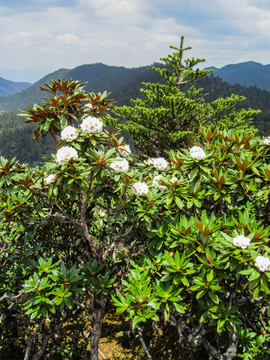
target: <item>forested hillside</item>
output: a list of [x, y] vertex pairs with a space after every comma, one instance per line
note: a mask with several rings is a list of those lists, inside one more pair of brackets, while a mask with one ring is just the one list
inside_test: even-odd
[[206, 101], [210, 102], [220, 97], [226, 98], [233, 94], [242, 95], [247, 99], [239, 103], [237, 107], [239, 109], [240, 107], [246, 109], [251, 108], [257, 110], [261, 110], [261, 113], [254, 118], [254, 122], [255, 127], [259, 130], [259, 134], [267, 136], [270, 132], [270, 92], [265, 90], [258, 89], [257, 87], [253, 86], [246, 87], [238, 84], [232, 85], [227, 82], [223, 81], [221, 78], [211, 75], [201, 79], [197, 81], [196, 87], [204, 89], [207, 94]]
[[[52, 140], [47, 139], [41, 140], [38, 146], [32, 141], [32, 126], [28, 124], [24, 124], [24, 118], [15, 116], [20, 112], [18, 109], [23, 110], [33, 106], [34, 102], [40, 104], [42, 100], [42, 96], [46, 96], [46, 93], [40, 91], [39, 88], [53, 79], [64, 79], [71, 78], [74, 80], [79, 80], [86, 83], [86, 92], [102, 92], [106, 90], [111, 92], [110, 98], [115, 100], [116, 105], [130, 105], [130, 99], [140, 98], [142, 95], [140, 91], [142, 87], [142, 82], [158, 83], [162, 80], [155, 71], [153, 71], [151, 66], [129, 69], [123, 67], [109, 66], [102, 64], [93, 64], [91, 65], [83, 65], [71, 70], [67, 69], [61, 69], [48, 75], [26, 89], [16, 94], [6, 97], [0, 98], [0, 109], [5, 111], [0, 116], [0, 155], [9, 158], [15, 157], [22, 162], [26, 162], [32, 165], [37, 165], [43, 156], [51, 152], [52, 144]], [[263, 112], [255, 117], [254, 124], [259, 130], [259, 134], [266, 136], [270, 134], [270, 92], [253, 87], [246, 87], [238, 84], [232, 85], [222, 80], [221, 78], [211, 75], [195, 81], [196, 88], [203, 88], [206, 102], [210, 102], [220, 97], [226, 98], [232, 94], [242, 95], [247, 99], [239, 104], [238, 107], [245, 108], [259, 109]]]

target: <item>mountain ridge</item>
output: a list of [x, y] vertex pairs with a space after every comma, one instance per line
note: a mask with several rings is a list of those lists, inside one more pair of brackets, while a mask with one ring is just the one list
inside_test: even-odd
[[[86, 64], [78, 66], [72, 69], [67, 69], [63, 68], [56, 71], [45, 76], [27, 88], [17, 93], [0, 98], [0, 111], [9, 111], [24, 110], [34, 105], [35, 103], [40, 104], [44, 95], [40, 90], [40, 87], [52, 80], [66, 80], [68, 77], [75, 81], [79, 81], [85, 83], [85, 92], [101, 92], [106, 91], [111, 92], [116, 100], [121, 97], [123, 103], [117, 103], [120, 105], [127, 102], [131, 98], [137, 97], [142, 82], [153, 81], [160, 82], [160, 77], [152, 69], [157, 63], [150, 65], [134, 68], [128, 68], [117, 66], [106, 65], [101, 63], [96, 63], [94, 64]], [[162, 64], [158, 64], [159, 68], [163, 66]]]
[[229, 64], [219, 68], [213, 66], [205, 68], [208, 70], [214, 70], [214, 76], [219, 77], [223, 80], [228, 82], [233, 85], [235, 84], [239, 84], [243, 86], [255, 86], [261, 89], [265, 90], [270, 91], [270, 64], [264, 65], [260, 63], [253, 61], [248, 61], [234, 64]]
[[32, 84], [29, 82], [17, 82], [5, 79], [5, 78], [0, 77], [0, 96], [8, 96], [18, 92], [30, 86]]
[[[66, 68], [61, 68], [44, 76], [34, 83], [16, 82], [4, 79], [0, 77], [0, 110], [5, 111], [11, 111], [16, 109], [9, 103], [18, 104], [18, 108], [25, 108], [33, 105], [32, 100], [36, 103], [37, 95], [33, 96], [33, 93], [38, 93], [40, 87], [54, 79], [59, 79], [64, 80], [70, 77], [74, 80], [78, 80], [83, 82], [87, 82], [86, 86], [86, 90], [91, 92], [108, 91], [125, 86], [130, 81], [144, 73], [145, 76], [154, 65], [163, 66], [162, 64], [156, 63], [139, 67], [128, 68], [123, 66], [118, 66], [108, 65], [101, 63], [94, 63], [92, 64], [83, 64], [70, 69]], [[220, 68], [214, 66], [206, 67], [205, 70], [214, 70], [213, 75], [233, 85], [238, 84], [245, 86], [255, 86], [261, 89], [270, 91], [270, 64], [266, 65], [253, 61], [247, 61], [234, 64], [228, 64]], [[28, 99], [25, 107], [22, 101], [23, 98]]]

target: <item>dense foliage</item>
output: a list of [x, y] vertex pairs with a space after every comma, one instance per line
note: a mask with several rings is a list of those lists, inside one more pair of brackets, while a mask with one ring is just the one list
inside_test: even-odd
[[[128, 338], [130, 350], [135, 354], [131, 339], [138, 338], [147, 359], [253, 359], [267, 359], [269, 355], [269, 323], [270, 269], [269, 224], [270, 138], [261, 139], [247, 122], [251, 120], [252, 111], [236, 110], [229, 106], [230, 113], [222, 112], [210, 122], [197, 126], [196, 115], [200, 108], [194, 106], [194, 122], [199, 132], [183, 148], [181, 136], [177, 149], [166, 151], [165, 145], [160, 151], [160, 155], [141, 160], [130, 152], [130, 147], [121, 139], [117, 138], [114, 130], [106, 131], [103, 124], [110, 121], [106, 111], [113, 106], [107, 94], [85, 93], [83, 83], [57, 80], [43, 88], [49, 95], [42, 106], [37, 105], [25, 113], [28, 122], [35, 122], [34, 135], [36, 141], [50, 133], [57, 143], [56, 153], [47, 158], [42, 168], [33, 168], [20, 164], [16, 159], [8, 160], [2, 157], [0, 163], [0, 227], [2, 251], [0, 255], [0, 308], [1, 326], [0, 349], [4, 354], [19, 352], [24, 359], [97, 359], [105, 313], [117, 311], [131, 327]], [[176, 74], [178, 79], [189, 71], [192, 81], [197, 60], [185, 61], [186, 68], [176, 72], [173, 66], [171, 76], [165, 78], [173, 100], [166, 105], [169, 114], [175, 106], [174, 98], [183, 99], [187, 96], [172, 79]], [[212, 107], [218, 109], [236, 102], [232, 99], [218, 99]], [[169, 59], [182, 58], [184, 48], [180, 47]], [[149, 86], [148, 99], [155, 94], [156, 86]], [[154, 145], [149, 141], [149, 154]], [[233, 121], [238, 130], [231, 129]], [[143, 103], [147, 112], [149, 103]]]
[[14, 157], [22, 163], [27, 163], [33, 167], [38, 166], [44, 156], [51, 154], [52, 150], [55, 145], [55, 141], [51, 138], [45, 138], [41, 140], [38, 147], [32, 140], [32, 135], [34, 127], [24, 123], [24, 119], [20, 117], [19, 118], [15, 112], [11, 112], [7, 113], [0, 114], [0, 155], [10, 160]]

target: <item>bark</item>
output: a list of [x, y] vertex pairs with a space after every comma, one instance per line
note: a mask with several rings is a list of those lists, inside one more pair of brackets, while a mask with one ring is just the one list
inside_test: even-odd
[[146, 355], [149, 360], [152, 360], [152, 358], [148, 350], [142, 335], [142, 331], [139, 327], [138, 330], [138, 335], [143, 348]]
[[106, 297], [102, 294], [99, 294], [94, 301], [94, 309], [93, 316], [94, 314], [93, 323], [93, 328], [91, 336], [91, 345], [90, 356], [90, 360], [98, 360], [99, 348], [99, 344], [102, 332], [102, 326], [104, 318], [105, 309], [107, 301]]

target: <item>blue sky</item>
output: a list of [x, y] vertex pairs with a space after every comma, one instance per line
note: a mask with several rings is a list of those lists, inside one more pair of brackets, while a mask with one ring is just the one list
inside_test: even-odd
[[72, 68], [79, 65], [100, 62], [111, 65], [132, 67], [152, 64], [170, 52], [169, 45], [178, 46], [181, 34], [185, 36], [185, 45], [193, 47], [188, 53], [188, 57], [203, 58], [207, 60], [202, 66], [219, 66], [251, 60], [265, 64], [270, 64], [270, 0], [115, 0], [0, 0], [0, 76], [15, 81], [35, 81], [46, 74], [62, 68]]

